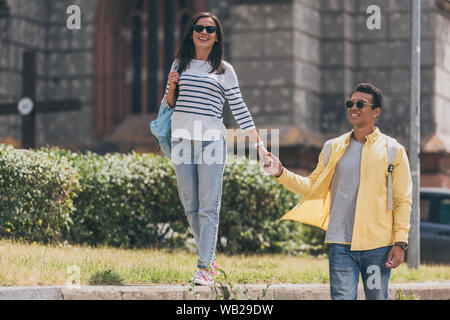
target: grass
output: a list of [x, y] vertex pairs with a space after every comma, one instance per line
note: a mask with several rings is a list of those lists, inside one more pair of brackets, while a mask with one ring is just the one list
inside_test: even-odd
[[[124, 283], [124, 279], [121, 274], [111, 269], [106, 269], [108, 270], [101, 270], [94, 273], [90, 276], [88, 280], [88, 284], [93, 286], [98, 285], [123, 285]], [[77, 284], [76, 282], [75, 280], [75, 284]]]
[[[68, 282], [83, 285], [141, 285], [164, 284], [187, 284], [196, 270], [196, 254], [181, 251], [149, 250], [130, 250], [111, 248], [96, 248], [81, 246], [57, 246], [34, 244], [24, 244], [7, 241], [0, 241], [0, 286], [31, 286], [64, 285]], [[299, 257], [280, 255], [254, 255], [248, 256], [238, 255], [230, 256], [218, 254], [218, 262], [233, 283], [252, 284], [295, 283], [329, 283], [328, 268], [328, 262], [327, 258]], [[391, 283], [403, 282], [450, 281], [450, 266], [436, 265], [421, 265], [419, 270], [409, 270], [405, 263], [398, 268], [392, 271]]]
[[395, 301], [396, 300], [420, 300], [420, 297], [414, 294], [409, 295], [405, 295], [405, 294], [402, 289], [399, 289], [396, 293]]

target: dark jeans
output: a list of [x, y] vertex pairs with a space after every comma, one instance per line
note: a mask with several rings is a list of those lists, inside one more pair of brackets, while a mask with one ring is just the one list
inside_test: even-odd
[[330, 293], [333, 300], [357, 300], [359, 275], [361, 272], [365, 295], [367, 300], [388, 300], [388, 287], [391, 273], [391, 269], [385, 267], [388, 254], [392, 246], [383, 247], [375, 249], [362, 251], [350, 251], [350, 245], [340, 244], [330, 244], [329, 252]]

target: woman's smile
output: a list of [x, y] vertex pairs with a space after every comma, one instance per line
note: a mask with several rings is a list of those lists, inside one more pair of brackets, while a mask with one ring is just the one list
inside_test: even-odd
[[211, 39], [207, 36], [200, 36], [197, 38], [201, 41], [202, 41], [206, 42], [210, 40]]

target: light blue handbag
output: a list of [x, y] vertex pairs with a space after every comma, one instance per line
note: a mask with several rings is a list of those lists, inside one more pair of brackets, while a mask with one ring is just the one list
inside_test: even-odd
[[158, 115], [156, 119], [150, 122], [150, 131], [157, 139], [161, 149], [167, 157], [171, 158], [171, 117], [173, 113], [174, 108], [169, 109], [171, 110], [166, 109], [163, 103], [161, 103]]
[[[159, 144], [161, 149], [165, 155], [169, 158], [171, 158], [171, 119], [175, 106], [170, 109], [166, 109], [162, 101], [161, 103], [158, 115], [156, 119], [150, 122], [150, 129], [151, 133], [155, 136]], [[176, 94], [178, 90], [178, 86], [176, 92]], [[178, 72], [178, 67], [176, 69]]]

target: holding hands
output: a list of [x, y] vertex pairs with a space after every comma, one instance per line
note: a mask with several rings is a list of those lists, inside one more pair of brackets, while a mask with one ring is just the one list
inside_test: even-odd
[[282, 174], [283, 170], [282, 164], [281, 163], [278, 158], [269, 152], [263, 147], [258, 149], [259, 154], [264, 167], [264, 169], [267, 173], [272, 175], [276, 177], [278, 177]]

